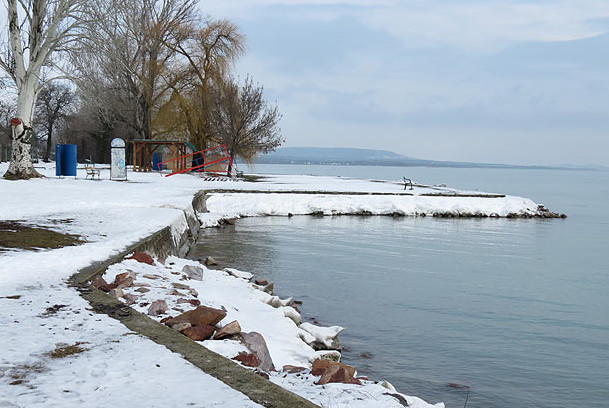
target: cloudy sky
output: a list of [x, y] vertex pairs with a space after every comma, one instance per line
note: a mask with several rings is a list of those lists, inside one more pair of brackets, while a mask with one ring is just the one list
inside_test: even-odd
[[391, 150], [407, 156], [429, 159], [522, 164], [609, 164], [609, 1], [605, 0], [327, 0], [233, 0], [211, 1], [202, 2], [202, 11], [213, 18], [228, 18], [240, 26], [248, 41], [248, 51], [235, 68], [240, 77], [249, 74], [265, 88], [266, 99], [277, 102], [283, 115], [281, 126], [286, 142], [284, 146], [351, 147]]

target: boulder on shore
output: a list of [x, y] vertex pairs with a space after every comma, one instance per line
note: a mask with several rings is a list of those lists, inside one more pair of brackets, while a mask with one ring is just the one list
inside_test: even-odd
[[149, 305], [148, 311], [148, 315], [153, 316], [157, 316], [164, 313], [168, 310], [168, 306], [165, 300], [157, 300], [153, 302]]
[[192, 326], [213, 326], [220, 322], [226, 315], [226, 311], [221, 309], [217, 309], [205, 306], [198, 306], [196, 309], [185, 312], [164, 322], [167, 325], [171, 327], [176, 324], [181, 323], [188, 323]]
[[182, 268], [182, 272], [184, 272], [190, 279], [194, 280], [203, 281], [204, 269], [198, 266], [192, 265], [186, 265]]
[[324, 385], [330, 383], [335, 383], [356, 384], [361, 385], [361, 383], [358, 379], [354, 378], [356, 371], [354, 367], [332, 361], [319, 359], [314, 362], [311, 372], [312, 375], [321, 376], [319, 380], [315, 383], [318, 385]]
[[249, 333], [243, 333], [241, 334], [244, 345], [257, 357], [260, 363], [258, 367], [266, 371], [276, 371], [271, 357], [266, 342], [261, 334], [257, 332], [251, 332]]
[[216, 340], [220, 340], [240, 333], [241, 331], [241, 327], [238, 322], [238, 321], [235, 320], [227, 324], [218, 330], [216, 334], [214, 335], [213, 339]]
[[133, 259], [137, 261], [138, 262], [147, 264], [152, 265], [154, 265], [154, 260], [151, 255], [148, 254], [143, 252], [135, 252], [134, 254], [124, 259]]
[[195, 341], [202, 341], [211, 338], [215, 330], [215, 326], [192, 326], [182, 330], [181, 333]]

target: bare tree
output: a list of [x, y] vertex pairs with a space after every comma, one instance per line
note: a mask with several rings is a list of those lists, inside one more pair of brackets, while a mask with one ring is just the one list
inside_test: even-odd
[[230, 156], [233, 160], [237, 156], [248, 162], [252, 161], [258, 154], [272, 151], [284, 142], [278, 125], [281, 118], [277, 106], [269, 106], [263, 98], [263, 87], [254, 84], [252, 79], [248, 76], [242, 86], [231, 80], [218, 85], [213, 92], [213, 101], [210, 118], [212, 128], [214, 132], [214, 139], [219, 143], [226, 144]]
[[46, 149], [43, 160], [48, 163], [51, 150], [52, 150], [53, 136], [54, 132], [74, 110], [76, 101], [76, 95], [73, 89], [69, 86], [63, 83], [53, 82], [44, 87], [39, 94], [35, 109], [35, 127], [41, 129], [37, 132], [37, 138], [41, 139], [46, 138]]
[[176, 54], [174, 50], [165, 45], [197, 20], [196, 8], [197, 0], [96, 0], [93, 7], [96, 18], [89, 28], [90, 34], [74, 60], [81, 73], [78, 83], [84, 98], [91, 104], [98, 100], [100, 111], [105, 111], [114, 106], [112, 114], [121, 121], [132, 127], [136, 138], [149, 139], [153, 136], [152, 121], [155, 114], [170, 89], [166, 79], [172, 68]]
[[236, 25], [227, 20], [210, 20], [206, 21], [203, 27], [184, 32], [179, 36], [174, 37], [174, 42], [167, 44], [183, 57], [184, 64], [171, 83], [173, 94], [170, 102], [176, 105], [189, 136], [190, 141], [199, 148], [203, 149], [207, 147], [207, 141], [211, 134], [210, 124], [208, 119], [210, 110], [210, 91], [216, 82], [222, 82], [227, 78], [232, 65], [245, 51], [245, 38]]
[[10, 119], [14, 116], [15, 108], [14, 104], [7, 100], [0, 100], [0, 161], [4, 161], [10, 158], [8, 154], [11, 141], [11, 134]]
[[10, 179], [27, 179], [41, 176], [33, 167], [31, 155], [32, 122], [35, 103], [43, 84], [41, 80], [45, 71], [50, 71], [53, 64], [52, 57], [54, 53], [67, 49], [79, 36], [79, 25], [82, 23], [87, 0], [6, 0], [8, 35], [8, 48], [0, 59], [0, 67], [12, 78], [17, 90], [17, 114], [23, 126], [19, 127], [19, 132], [13, 132], [11, 163], [3, 178]]

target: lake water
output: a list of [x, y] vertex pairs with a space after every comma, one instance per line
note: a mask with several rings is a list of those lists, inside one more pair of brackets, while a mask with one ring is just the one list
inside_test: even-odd
[[[388, 217], [270, 217], [239, 220], [234, 227], [205, 230], [192, 256], [213, 256], [232, 266], [274, 281], [277, 294], [303, 300], [302, 315], [316, 318], [324, 325], [340, 325], [347, 328], [339, 337], [346, 349], [342, 359], [373, 379], [390, 381], [400, 392], [419, 396], [433, 403], [443, 401], [449, 407], [468, 407], [608, 407], [609, 401], [609, 262], [607, 258], [609, 231], [609, 172], [573, 171], [268, 165], [257, 165], [255, 172], [282, 174], [317, 174], [393, 180], [406, 176], [416, 182], [529, 197], [553, 211], [568, 214], [567, 220], [394, 218]], [[449, 387], [450, 382], [468, 386], [470, 391]]]

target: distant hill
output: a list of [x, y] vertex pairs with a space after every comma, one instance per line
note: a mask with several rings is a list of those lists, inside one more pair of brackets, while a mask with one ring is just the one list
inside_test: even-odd
[[523, 168], [556, 169], [565, 167], [539, 166], [524, 166], [503, 164], [439, 161], [413, 158], [401, 155], [390, 151], [352, 148], [325, 148], [303, 147], [294, 147], [292, 148], [279, 148], [274, 152], [262, 156], [256, 159], [256, 163], [277, 164], [291, 164], [348, 165], [403, 166], [438, 167], [485, 168]]

